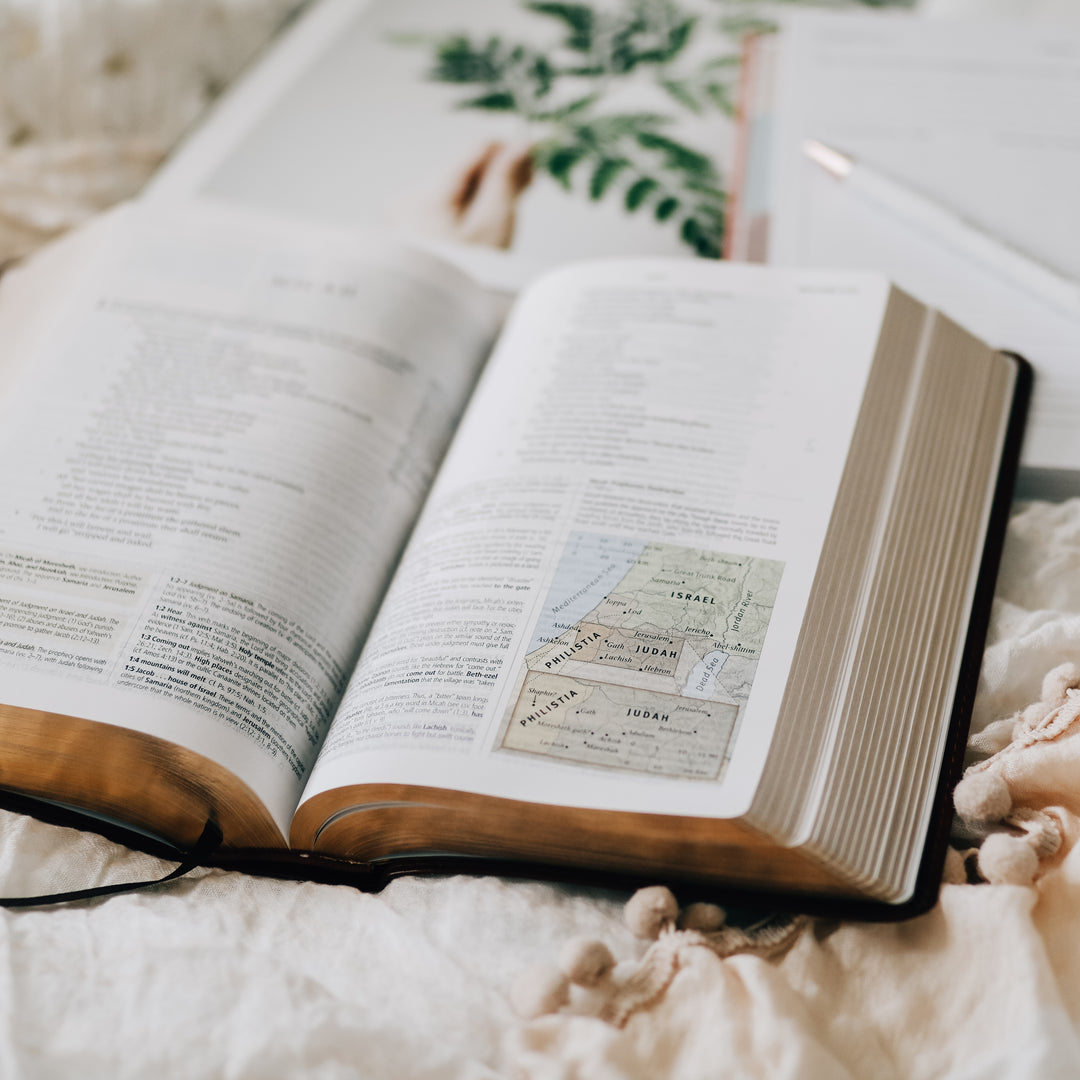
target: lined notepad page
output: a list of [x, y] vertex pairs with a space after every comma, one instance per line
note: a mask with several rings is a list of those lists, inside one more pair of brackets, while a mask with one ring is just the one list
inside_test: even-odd
[[1080, 319], [1064, 313], [855, 196], [806, 159], [800, 146], [805, 138], [818, 139], [850, 153], [929, 196], [1065, 274], [1080, 278], [1080, 22], [1052, 25], [998, 20], [979, 22], [807, 14], [793, 18], [781, 44], [774, 124], [769, 262], [874, 269], [998, 347], [1020, 352], [1036, 366], [1036, 388], [1023, 459], [1027, 469], [1080, 471]]

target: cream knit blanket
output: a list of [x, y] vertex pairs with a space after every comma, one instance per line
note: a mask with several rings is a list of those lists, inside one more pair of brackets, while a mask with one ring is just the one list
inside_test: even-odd
[[0, 0], [0, 263], [24, 253], [96, 212], [137, 193], [170, 149], [300, 0]]
[[[1003, 754], [994, 768], [1006, 776], [1013, 809], [1044, 809], [1061, 825], [1062, 846], [1042, 859], [1033, 885], [946, 884], [937, 907], [926, 916], [898, 925], [859, 925], [815, 920], [777, 963], [747, 955], [722, 959], [705, 943], [680, 948], [677, 974], [652, 1007], [633, 1014], [622, 1027], [566, 1010], [524, 1025], [511, 1037], [511, 1058], [520, 1074], [531, 1077], [679, 1078], [724, 1077], [860, 1078], [973, 1077], [1074, 1077], [1080, 1074], [1080, 850], [1074, 845], [1080, 828], [1080, 731], [1073, 724], [1055, 739], [1025, 744], [1023, 725], [1016, 725], [1016, 750]], [[980, 745], [979, 733], [1041, 700], [1044, 675], [1068, 660], [1080, 660], [1080, 499], [1057, 505], [1036, 502], [1018, 510], [1011, 523], [976, 706], [972, 743]]]

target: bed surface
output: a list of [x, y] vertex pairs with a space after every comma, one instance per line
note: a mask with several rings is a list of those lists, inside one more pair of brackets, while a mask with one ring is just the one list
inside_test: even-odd
[[[579, 991], [563, 1011], [525, 1022], [510, 1005], [511, 990], [523, 972], [555, 962], [566, 942], [581, 935], [606, 942], [618, 962], [617, 980], [633, 977], [648, 945], [632, 936], [624, 920], [625, 895], [485, 877], [406, 878], [371, 896], [347, 887], [284, 882], [207, 869], [162, 887], [54, 909], [0, 912], [0, 1077], [261, 1077], [528, 1078], [596, 1077], [611, 1080], [718, 1077], [877, 1078], [1074, 1077], [1080, 1057], [1080, 740], [1072, 729], [1036, 754], [1017, 755], [1009, 777], [1014, 806], [1051, 807], [1065, 842], [1041, 862], [1033, 885], [946, 884], [935, 910], [909, 923], [869, 926], [821, 920], [807, 922], [781, 957], [719, 956], [706, 940], [672, 937], [670, 982], [620, 1027], [596, 1016], [597, 999]], [[1065, 661], [1080, 661], [1080, 501], [1018, 504], [1010, 527], [975, 711], [973, 733], [1039, 700], [1044, 676]], [[0, 811], [0, 887], [8, 897], [163, 875], [172, 866], [91, 835]], [[972, 8], [974, 0], [941, 0], [927, 6], [951, 12]], [[997, 0], [982, 9], [1016, 10], [1016, 0]], [[1042, 5], [1065, 13], [1070, 0]]]
[[[399, 879], [375, 896], [343, 887], [277, 881], [206, 869], [166, 886], [58, 909], [0, 913], [0, 1076], [145, 1076], [488, 1077], [926, 1077], [1074, 1076], [1080, 1052], [1080, 852], [1072, 847], [1080, 817], [1080, 780], [1050, 798], [1066, 828], [1066, 848], [1046, 863], [1034, 885], [945, 884], [937, 909], [909, 923], [871, 926], [812, 920], [779, 961], [744, 955], [722, 960], [704, 944], [679, 947], [674, 978], [652, 1006], [635, 1012], [622, 1028], [595, 1017], [581, 994], [569, 1010], [524, 1023], [508, 1003], [515, 980], [537, 965], [554, 963], [567, 940], [581, 935], [605, 941], [619, 962], [618, 978], [630, 976], [646, 947], [625, 927], [622, 894], [479, 877]], [[1039, 698], [1044, 673], [1080, 653], [1080, 500], [1018, 506], [1010, 527], [976, 710], [975, 731]], [[91, 835], [4, 812], [0, 817], [0, 879], [10, 896], [162, 875], [170, 866]], [[1053, 750], [1072, 778], [1080, 738], [1066, 734]], [[1024, 799], [1024, 776], [1013, 775], [1014, 803]], [[1031, 788], [1032, 805], [1048, 801]]]

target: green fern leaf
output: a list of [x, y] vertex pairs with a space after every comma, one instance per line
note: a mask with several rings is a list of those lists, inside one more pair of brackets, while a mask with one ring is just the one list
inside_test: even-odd
[[630, 164], [626, 159], [605, 158], [599, 162], [591, 178], [589, 189], [590, 198], [594, 201], [601, 199], [617, 176]]
[[700, 257], [712, 259], [720, 259], [722, 254], [721, 246], [711, 238], [707, 237], [702, 237], [695, 246], [695, 250]]
[[659, 188], [659, 183], [654, 179], [647, 177], [643, 177], [633, 183], [626, 193], [624, 202], [626, 209], [631, 212], [636, 211], [645, 201], [651, 193]]
[[456, 36], [440, 41], [436, 46], [435, 63], [429, 74], [430, 78], [436, 81], [458, 84], [468, 84], [472, 83], [489, 84], [500, 81], [504, 69], [497, 56], [502, 44], [497, 38], [491, 38], [483, 49], [478, 49], [464, 36]]
[[603, 66], [594, 64], [568, 67], [563, 69], [561, 73], [574, 77], [587, 78], [597, 78], [605, 75], [606, 72]]
[[660, 81], [660, 86], [665, 90], [677, 101], [696, 114], [700, 114], [702, 110], [701, 104], [694, 95], [689, 84], [684, 81], [667, 79]]
[[509, 91], [498, 91], [458, 103], [457, 108], [464, 109], [468, 108], [492, 111], [514, 111], [517, 107], [515, 96]]
[[707, 258], [719, 258], [721, 253], [722, 227], [708, 228], [693, 215], [684, 219], [680, 229], [680, 235], [683, 241], [693, 248], [699, 256]]
[[689, 41], [697, 22], [697, 17], [691, 17], [669, 29], [665, 43], [659, 46], [638, 51], [634, 47], [633, 41], [636, 31], [648, 29], [642, 24], [633, 24], [628, 28], [624, 47], [626, 70], [643, 63], [666, 64], [676, 58]]
[[683, 49], [689, 41], [697, 22], [697, 17], [690, 17], [673, 28], [670, 34], [664, 62], [674, 59]]
[[555, 109], [533, 114], [533, 119], [540, 121], [558, 122], [568, 119], [585, 110], [597, 100], [599, 95], [590, 95], [572, 101]]
[[662, 222], [668, 220], [675, 212], [678, 208], [679, 204], [679, 200], [671, 195], [661, 200], [656, 206], [654, 212], [656, 220]]
[[704, 196], [720, 204], [726, 203], [727, 195], [723, 190], [707, 183], [701, 182], [694, 179], [688, 179], [685, 183], [685, 188], [690, 191]]
[[730, 87], [724, 84], [716, 83], [708, 83], [703, 88], [705, 93], [709, 98], [721, 111], [730, 116], [735, 116], [735, 104]]
[[594, 118], [578, 128], [579, 138], [597, 145], [609, 145], [623, 138], [637, 138], [642, 132], [650, 132], [655, 128], [670, 121], [669, 118], [653, 113], [629, 113], [608, 115]]
[[668, 137], [655, 132], [641, 132], [636, 135], [637, 142], [644, 148], [657, 150], [664, 153], [668, 167], [684, 172], [703, 180], [715, 175], [715, 169], [711, 161], [707, 156]]
[[595, 14], [590, 7], [580, 4], [552, 2], [534, 2], [526, 5], [527, 9], [539, 14], [559, 19], [567, 28], [569, 33], [564, 42], [567, 47], [574, 51], [587, 53], [591, 51], [593, 42]]
[[585, 148], [578, 145], [568, 145], [555, 148], [547, 157], [546, 166], [549, 173], [554, 178], [566, 189], [570, 189], [570, 175], [573, 168], [586, 156], [587, 152]]
[[547, 58], [541, 55], [535, 55], [528, 66], [527, 71], [534, 84], [534, 91], [535, 97], [540, 98], [546, 96], [550, 91], [555, 81], [556, 71]]
[[680, 234], [683, 240], [688, 244], [692, 246], [696, 246], [697, 242], [703, 235], [703, 231], [699, 222], [693, 217], [687, 217], [683, 222], [680, 229]]
[[741, 62], [740, 57], [736, 54], [730, 54], [710, 59], [702, 64], [702, 71], [711, 71], [719, 69], [729, 69], [736, 72]]

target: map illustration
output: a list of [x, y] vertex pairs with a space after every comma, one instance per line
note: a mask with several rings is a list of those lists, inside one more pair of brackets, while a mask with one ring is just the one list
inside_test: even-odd
[[680, 778], [713, 779], [720, 777], [741, 710], [749, 696], [783, 569], [782, 562], [590, 533], [575, 533], [569, 537], [527, 652], [519, 690], [507, 720], [501, 748], [594, 766], [604, 766]]

